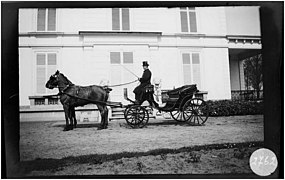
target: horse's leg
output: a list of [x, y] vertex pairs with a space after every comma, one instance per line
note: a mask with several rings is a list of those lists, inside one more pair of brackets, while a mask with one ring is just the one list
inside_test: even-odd
[[104, 111], [104, 116], [103, 114], [104, 120], [104, 128], [107, 129], [108, 123], [108, 110], [107, 106], [105, 106], [103, 107]]
[[104, 109], [102, 105], [97, 105], [98, 108], [100, 112], [101, 117], [101, 121], [100, 126], [98, 129], [99, 130], [104, 129], [104, 127], [105, 121], [104, 123], [105, 119], [104, 114]]
[[64, 108], [66, 123], [66, 127], [65, 125], [64, 131], [68, 131], [69, 129], [69, 106], [68, 105], [64, 105], [63, 108]]
[[69, 129], [72, 130], [73, 128], [73, 118], [74, 120], [73, 115], [73, 111], [74, 107], [69, 107], [69, 116], [70, 122]]
[[75, 112], [75, 108], [73, 107], [72, 111], [72, 115], [74, 119], [74, 128], [76, 128], [77, 124], [76, 116]]

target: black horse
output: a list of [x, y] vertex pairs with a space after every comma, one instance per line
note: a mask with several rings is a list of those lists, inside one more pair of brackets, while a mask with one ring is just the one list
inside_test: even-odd
[[82, 106], [89, 104], [96, 104], [100, 112], [101, 116], [101, 123], [99, 129], [106, 129], [108, 125], [108, 110], [106, 106], [106, 103], [109, 96], [110, 88], [95, 85], [87, 86], [79, 86], [75, 85], [70, 81], [61, 73], [57, 70], [56, 73], [50, 77], [46, 84], [46, 88], [52, 89], [57, 88], [59, 89], [60, 101], [63, 106], [65, 114], [66, 124], [64, 131], [71, 130], [76, 127], [77, 123], [75, 112], [75, 107]]

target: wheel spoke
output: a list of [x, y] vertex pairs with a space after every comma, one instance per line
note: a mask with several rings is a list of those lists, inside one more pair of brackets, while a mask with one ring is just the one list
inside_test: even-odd
[[191, 122], [194, 116], [192, 113], [189, 119], [189, 122]]
[[199, 115], [198, 116], [201, 120], [203, 124], [204, 120], [200, 115]]
[[179, 112], [180, 111], [175, 111], [177, 112], [173, 114], [173, 116], [177, 115]]

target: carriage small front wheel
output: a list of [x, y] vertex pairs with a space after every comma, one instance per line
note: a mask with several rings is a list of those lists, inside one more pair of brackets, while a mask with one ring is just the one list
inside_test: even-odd
[[142, 128], [148, 123], [149, 117], [148, 111], [142, 106], [138, 105], [134, 105], [129, 107], [128, 107], [125, 112], [124, 115], [128, 125], [129, 125], [133, 128]]
[[183, 113], [184, 120], [188, 122], [189, 124], [194, 125], [202, 125], [207, 121], [209, 114], [209, 109], [207, 104], [203, 99], [197, 98], [192, 98], [194, 99], [189, 99], [184, 105], [182, 109]]

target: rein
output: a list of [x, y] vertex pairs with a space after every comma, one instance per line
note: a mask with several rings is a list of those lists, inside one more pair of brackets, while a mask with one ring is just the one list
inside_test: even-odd
[[122, 107], [122, 104], [119, 102], [112, 102], [106, 101], [108, 102], [100, 101], [96, 101], [84, 98], [83, 98], [76, 96], [68, 94], [69, 93], [62, 92], [62, 94], [65, 94], [71, 97], [83, 100], [94, 103], [97, 104], [95, 103], [106, 105], [120, 107]]
[[138, 81], [139, 80], [134, 80], [136, 81], [130, 81], [132, 82], [125, 83], [114, 85], [106, 86], [109, 87], [114, 87], [121, 86], [134, 83]]

